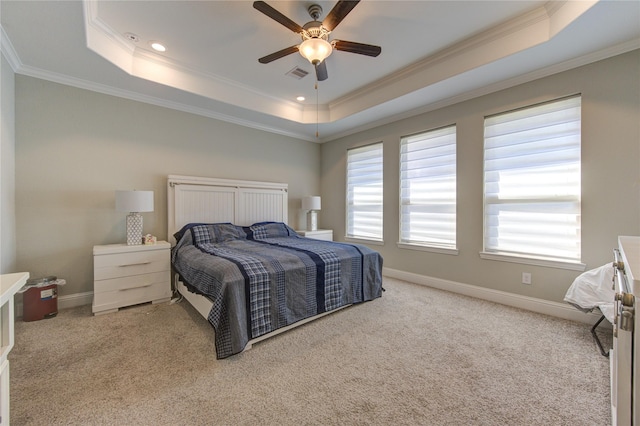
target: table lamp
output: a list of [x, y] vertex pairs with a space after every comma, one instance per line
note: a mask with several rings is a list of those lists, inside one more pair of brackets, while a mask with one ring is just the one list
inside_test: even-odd
[[302, 210], [308, 210], [307, 217], [307, 230], [312, 231], [317, 231], [317, 211], [321, 210], [321, 196], [309, 196], [303, 198], [302, 203]]
[[129, 212], [126, 219], [127, 245], [139, 245], [143, 244], [142, 240], [143, 218], [140, 212], [152, 212], [154, 209], [154, 191], [117, 190], [115, 196], [116, 210], [122, 212]]

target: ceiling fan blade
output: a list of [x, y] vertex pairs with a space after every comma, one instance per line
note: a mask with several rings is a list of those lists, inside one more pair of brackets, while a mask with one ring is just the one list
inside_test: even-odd
[[315, 67], [316, 73], [316, 77], [318, 81], [323, 81], [327, 79], [328, 77], [327, 69], [326, 65], [326, 61], [322, 61], [321, 63], [316, 66]]
[[332, 44], [333, 44], [335, 49], [337, 50], [369, 56], [376, 57], [381, 53], [381, 47], [373, 45], [341, 40], [334, 40]]
[[359, 0], [355, 1], [339, 0], [322, 22], [322, 26], [329, 31], [333, 31], [333, 30], [351, 11], [359, 2]]
[[292, 31], [296, 33], [300, 33], [304, 30], [302, 27], [263, 1], [254, 1], [253, 6], [255, 9], [259, 11], [281, 24], [288, 28]]
[[294, 53], [298, 52], [298, 46], [294, 45], [273, 53], [265, 56], [259, 59], [258, 61], [263, 64], [266, 64], [283, 57]]

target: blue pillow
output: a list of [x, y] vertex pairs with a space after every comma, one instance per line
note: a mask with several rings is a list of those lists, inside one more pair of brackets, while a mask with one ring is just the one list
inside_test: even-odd
[[223, 224], [214, 224], [208, 225], [212, 238], [212, 242], [219, 243], [231, 240], [240, 239], [246, 239], [247, 237], [246, 233], [243, 231], [242, 227], [234, 225], [230, 223], [225, 223]]
[[174, 237], [177, 242], [181, 240], [185, 233], [195, 226], [206, 225], [205, 223], [191, 223], [184, 225], [178, 232], [174, 233]]
[[270, 238], [284, 237], [297, 236], [297, 233], [287, 225], [281, 222], [259, 222], [261, 223], [256, 223], [245, 229], [248, 239], [259, 240]]
[[246, 234], [241, 227], [228, 223], [205, 224], [201, 223], [193, 223], [184, 226], [179, 232], [175, 234], [176, 240], [179, 240], [187, 231], [191, 232], [193, 244], [197, 245], [212, 243], [219, 243], [236, 239], [246, 239]]

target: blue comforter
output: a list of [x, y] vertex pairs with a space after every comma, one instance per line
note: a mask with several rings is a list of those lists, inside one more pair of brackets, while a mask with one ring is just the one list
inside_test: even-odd
[[177, 245], [172, 249], [172, 265], [190, 291], [205, 295], [214, 303], [207, 319], [215, 329], [216, 352], [218, 358], [224, 358], [242, 351], [250, 340], [301, 320], [351, 304], [367, 301], [382, 296], [382, 257], [376, 252], [361, 245], [315, 240], [298, 236], [293, 230], [283, 223], [267, 222], [245, 227], [228, 224], [189, 224], [176, 234]]

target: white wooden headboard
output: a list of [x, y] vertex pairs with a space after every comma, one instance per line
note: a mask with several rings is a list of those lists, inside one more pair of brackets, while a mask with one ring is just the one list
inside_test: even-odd
[[221, 223], [228, 222], [243, 226], [247, 226], [257, 222], [266, 221], [275, 221], [287, 223], [288, 215], [288, 184], [279, 183], [233, 180], [213, 178], [169, 175], [167, 188], [168, 210], [168, 239], [172, 246], [176, 242], [173, 235], [185, 225], [189, 223]]

